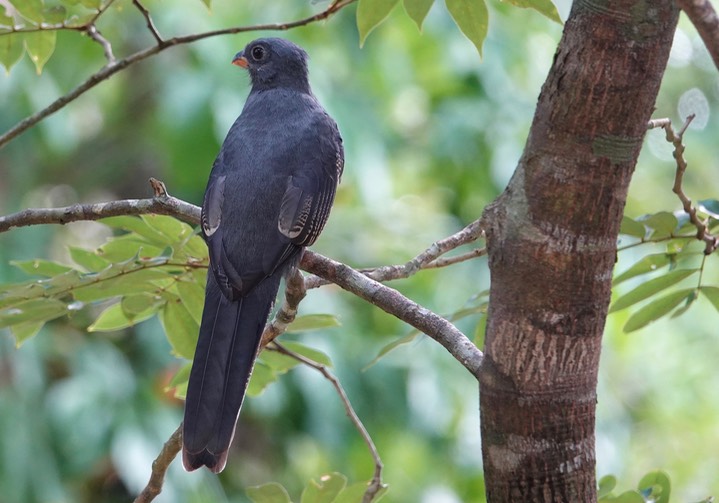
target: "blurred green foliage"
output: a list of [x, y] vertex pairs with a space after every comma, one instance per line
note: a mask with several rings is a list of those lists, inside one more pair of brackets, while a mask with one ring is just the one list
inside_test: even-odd
[[[506, 184], [520, 156], [539, 93], [562, 27], [533, 11], [488, 1], [490, 23], [481, 62], [472, 43], [461, 35], [441, 2], [434, 2], [418, 34], [417, 20], [394, 8], [360, 48], [354, 5], [325, 21], [282, 34], [308, 49], [313, 89], [338, 122], [345, 139], [347, 165], [333, 213], [316, 250], [357, 267], [404, 262], [436, 240], [473, 221]], [[53, 320], [18, 350], [9, 331], [0, 332], [0, 484], [3, 502], [128, 501], [147, 481], [151, 462], [181, 419], [182, 403], [165, 390], [183, 362], [174, 356], [157, 317], [114, 332], [85, 331], [108, 305], [85, 305], [68, 320]], [[163, 179], [174, 196], [199, 204], [209, 169], [228, 128], [241, 109], [248, 87], [247, 78], [228, 62], [240, 48], [263, 32], [212, 38], [173, 48], [119, 73], [0, 150], [0, 212], [150, 195], [149, 176]], [[484, 502], [476, 381], [441, 348], [385, 314], [333, 287], [310, 292], [300, 314], [333, 314], [342, 326], [283, 336], [325, 352], [381, 452], [390, 489], [383, 502]], [[597, 436], [598, 474], [616, 473], [623, 488], [658, 466], [670, 474], [676, 501], [694, 501], [719, 492], [719, 422], [716, 315], [710, 297], [699, 296], [687, 313], [626, 335], [622, 329], [636, 310], [620, 310], [609, 317], [600, 372]], [[351, 482], [369, 479], [373, 464], [328, 382], [301, 366], [286, 373], [245, 405], [227, 470], [218, 477], [202, 472], [187, 474], [175, 462], [158, 502], [249, 501], [245, 488], [279, 481], [296, 502], [309, 481], [338, 470]], [[699, 115], [685, 136], [689, 166], [684, 189], [693, 200], [716, 199], [719, 187], [716, 171], [717, 98], [716, 71], [691, 26], [681, 23], [655, 114], [680, 123], [689, 111]], [[54, 53], [37, 76], [48, 47], [29, 45], [32, 59], [19, 57], [10, 74], [0, 76], [1, 132], [71, 89], [106, 63], [101, 46], [73, 30], [60, 30], [56, 36]], [[78, 222], [64, 227], [40, 226], [0, 234], [0, 284], [22, 281], [46, 262], [26, 262], [37, 257], [93, 272], [93, 254], [113, 233], [107, 225]], [[255, 3], [145, 0], [160, 33], [166, 37], [231, 26], [294, 20], [325, 8], [327, 4], [293, 0]], [[488, 287], [486, 264], [480, 259], [441, 270], [427, 271], [392, 285], [434, 311], [448, 315], [475, 309], [456, 324], [471, 335], [483, 319], [477, 295]], [[629, 196], [628, 219], [655, 231], [661, 224], [639, 216], [681, 209], [672, 191], [674, 164], [662, 131], [649, 131]], [[115, 0], [97, 25], [119, 58], [155, 43], [131, 0]], [[619, 255], [618, 272], [624, 272], [647, 257], [672, 255], [665, 242], [629, 247]], [[616, 286], [617, 301], [672, 267], [670, 257]], [[103, 323], [131, 321], [142, 302], [129, 302], [107, 315]], [[382, 348], [403, 335], [412, 340], [364, 370]], [[701, 264], [706, 285], [719, 281], [714, 259]], [[637, 241], [637, 226], [628, 223], [620, 247]], [[81, 17], [97, 6], [83, 0], [72, 6]], [[564, 18], [569, 2], [556, 2]]]

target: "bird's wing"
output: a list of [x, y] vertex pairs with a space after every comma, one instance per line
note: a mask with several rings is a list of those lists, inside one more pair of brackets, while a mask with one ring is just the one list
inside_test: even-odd
[[265, 255], [264, 269], [267, 274], [272, 272], [298, 249], [302, 247], [311, 246], [319, 236], [328, 218], [334, 199], [338, 182], [341, 176], [344, 164], [344, 158], [341, 139], [333, 121], [328, 129], [330, 134], [321, 137], [320, 145], [304, 160], [300, 159], [305, 165], [287, 178], [287, 184], [281, 203], [277, 223], [277, 230], [284, 239], [277, 241], [278, 246]]
[[219, 288], [223, 295], [230, 300], [236, 300], [243, 288], [243, 282], [239, 274], [229, 260], [225, 249], [222, 222], [222, 206], [224, 201], [225, 181], [227, 176], [219, 176], [210, 178], [205, 195], [201, 215], [202, 231], [208, 246], [212, 272]]

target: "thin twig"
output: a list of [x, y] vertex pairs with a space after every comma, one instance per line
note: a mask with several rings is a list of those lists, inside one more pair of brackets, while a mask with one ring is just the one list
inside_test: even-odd
[[361, 436], [369, 450], [374, 462], [374, 471], [373, 476], [364, 494], [362, 503], [371, 503], [378, 494], [386, 487], [382, 482], [382, 473], [383, 465], [377, 449], [371, 437], [359, 417], [354, 410], [346, 393], [338, 379], [328, 370], [326, 366], [312, 360], [290, 350], [275, 341], [270, 348], [291, 357], [304, 364], [318, 371], [332, 384], [344, 406], [346, 414]]
[[677, 0], [676, 3], [687, 15], [696, 28], [715, 64], [719, 69], [719, 17], [713, 7], [709, 0]]
[[205, 38], [238, 33], [263, 30], [284, 31], [325, 19], [357, 0], [343, 0], [332, 4], [325, 10], [316, 14], [293, 22], [234, 27], [172, 38], [137, 52], [112, 64], [106, 65], [68, 93], [58, 98], [45, 108], [27, 117], [19, 122], [0, 136], [0, 149], [10, 141], [77, 98], [100, 83], [127, 67], [161, 52], [170, 47], [191, 43]]
[[678, 197], [682, 204], [683, 209], [688, 215], [691, 222], [697, 230], [696, 239], [705, 242], [705, 248], [704, 253], [708, 255], [714, 252], [719, 245], [718, 238], [709, 233], [706, 222], [702, 221], [698, 216], [696, 207], [692, 205], [692, 201], [684, 192], [682, 186], [683, 182], [683, 178], [687, 168], [687, 163], [684, 155], [683, 135], [695, 117], [693, 113], [686, 118], [683, 125], [679, 131], [675, 133], [670, 120], [666, 119], [661, 123], [661, 127], [665, 130], [666, 140], [674, 145], [674, 150], [673, 154], [676, 164], [675, 178], [672, 190]]
[[116, 63], [116, 59], [113, 53], [111, 44], [99, 31], [94, 24], [89, 24], [85, 30], [85, 32], [91, 39], [100, 44], [103, 49], [104, 55], [107, 60], [107, 65], [112, 65]]
[[[486, 255], [486, 248], [478, 248], [460, 255], [449, 257], [441, 257], [446, 253], [459, 247], [477, 240], [483, 235], [479, 220], [471, 223], [456, 233], [434, 243], [422, 252], [404, 264], [399, 264], [360, 269], [360, 272], [377, 281], [381, 282], [409, 278], [421, 270], [446, 267], [478, 257]], [[330, 284], [327, 280], [314, 276], [305, 279], [307, 290]]]
[[133, 0], [133, 3], [142, 14], [146, 21], [148, 29], [159, 45], [163, 45], [164, 41], [155, 26], [151, 17], [149, 10], [138, 0]]
[[442, 255], [462, 245], [476, 240], [482, 235], [482, 231], [480, 227], [480, 221], [476, 220], [458, 232], [434, 243], [425, 250], [406, 263], [400, 266], [381, 266], [366, 274], [371, 278], [377, 281], [386, 281], [392, 279], [396, 279], [413, 275], [419, 270], [435, 260]]
[[487, 250], [486, 246], [481, 248], [476, 248], [468, 252], [459, 255], [447, 257], [440, 257], [426, 264], [422, 267], [423, 269], [438, 268], [446, 267], [452, 265], [483, 256], [487, 254]]
[[135, 503], [147, 503], [153, 500], [162, 490], [165, 475], [169, 466], [180, 450], [182, 445], [182, 422], [179, 427], [175, 430], [164, 445], [157, 458], [153, 461], [151, 475], [149, 480], [146, 486], [133, 502]]

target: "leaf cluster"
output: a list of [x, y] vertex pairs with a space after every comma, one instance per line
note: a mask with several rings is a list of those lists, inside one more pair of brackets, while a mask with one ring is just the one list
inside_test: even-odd
[[[204, 302], [204, 289], [209, 261], [206, 243], [190, 226], [172, 217], [160, 215], [144, 215], [140, 217], [125, 216], [106, 218], [100, 222], [124, 233], [113, 237], [95, 251], [72, 247], [69, 251], [74, 264], [70, 265], [42, 259], [12, 262], [14, 266], [29, 274], [40, 278], [0, 287], [0, 328], [9, 328], [18, 346], [38, 333], [46, 323], [61, 317], [72, 317], [81, 310], [88, 311], [102, 307], [88, 328], [89, 332], [111, 332], [127, 328], [157, 315], [174, 355], [187, 360], [193, 358]], [[250, 395], [258, 395], [272, 382], [298, 364], [297, 360], [278, 353], [264, 352], [258, 361], [248, 391]], [[287, 331], [298, 332], [339, 326], [337, 318], [331, 315], [315, 314], [296, 318]], [[325, 354], [296, 343], [288, 342], [288, 346], [292, 351], [328, 366], [332, 364]], [[179, 397], [184, 395], [191, 365], [187, 363], [179, 369], [169, 385]]]
[[[488, 31], [489, 15], [485, 0], [445, 0], [446, 7], [457, 25], [462, 32], [475, 46], [481, 56], [483, 43]], [[359, 0], [359, 5], [357, 11], [357, 25], [360, 36], [360, 44], [364, 44], [369, 33], [387, 18], [390, 13], [400, 0]], [[435, 0], [402, 0], [405, 11], [416, 24], [420, 31], [427, 15]], [[561, 22], [555, 6], [550, 0], [510, 0], [509, 3], [518, 7], [534, 9], [556, 22]]]
[[0, 9], [0, 63], [9, 71], [26, 53], [34, 64], [38, 75], [55, 50], [57, 30], [62, 29], [83, 31], [103, 10], [103, 0], [63, 0], [48, 6], [44, 0], [8, 0], [3, 13]]
[[[617, 312], [634, 306], [643, 301], [649, 301], [631, 314], [624, 327], [625, 332], [635, 331], [665, 316], [676, 317], [685, 313], [702, 294], [719, 312], [719, 287], [703, 283], [703, 273], [707, 264], [707, 258], [697, 237], [696, 227], [689, 221], [689, 217], [685, 212], [673, 213], [664, 211], [634, 219], [624, 216], [619, 232], [632, 242], [619, 247], [619, 252], [638, 245], [653, 243], [664, 243], [665, 251], [646, 255], [625, 271], [614, 276], [613, 288], [628, 280], [656, 273], [662, 274], [642, 282], [616, 299], [610, 307], [610, 313]], [[703, 200], [698, 205], [700, 216], [706, 220], [709, 230], [719, 226], [719, 200]], [[694, 284], [687, 287], [686, 279], [692, 279]]]

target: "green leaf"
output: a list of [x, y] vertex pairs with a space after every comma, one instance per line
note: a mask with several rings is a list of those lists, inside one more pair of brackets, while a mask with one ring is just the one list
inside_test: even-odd
[[188, 362], [180, 367], [167, 386], [166, 391], [175, 390], [175, 397], [184, 399], [186, 395], [187, 387], [192, 366], [192, 362]]
[[64, 6], [60, 5], [56, 5], [43, 9], [43, 21], [46, 23], [56, 24], [57, 23], [61, 23], [65, 20], [67, 12]]
[[601, 498], [605, 496], [610, 494], [616, 486], [617, 480], [615, 476], [611, 475], [606, 475], [599, 480], [598, 487], [598, 498]]
[[199, 329], [199, 325], [193, 318], [178, 298], [168, 301], [160, 311], [159, 317], [167, 338], [172, 346], [175, 355], [191, 360], [194, 355]]
[[623, 216], [620, 228], [620, 234], [629, 235], [643, 240], [646, 236], [647, 230], [645, 226], [641, 223], [626, 216]]
[[83, 285], [76, 288], [71, 292], [75, 299], [85, 302], [92, 302], [122, 296], [145, 293], [158, 293], [175, 281], [168, 271], [157, 268], [150, 269], [139, 267], [132, 269], [123, 269], [121, 265], [115, 264], [99, 273], [86, 275]]
[[21, 58], [24, 52], [24, 42], [22, 34], [12, 34], [0, 36], [0, 62], [5, 68], [7, 73], [9, 73], [11, 69]]
[[635, 312], [628, 320], [624, 327], [624, 331], [628, 333], [635, 331], [660, 318], [668, 313], [683, 301], [693, 294], [695, 288], [690, 288], [673, 292], [659, 299], [654, 301]]
[[11, 2], [20, 14], [24, 18], [36, 24], [43, 21], [42, 12], [43, 14], [43, 4], [42, 0], [12, 0]]
[[151, 228], [157, 231], [167, 238], [167, 244], [175, 244], [189, 238], [193, 233], [192, 227], [171, 216], [152, 214], [141, 215], [141, 219]]
[[183, 304], [195, 321], [199, 324], [201, 323], [202, 314], [204, 306], [204, 302], [205, 292], [204, 288], [194, 281], [183, 281], [185, 280], [176, 282], [178, 292]]
[[39, 298], [17, 303], [11, 307], [0, 310], [0, 328], [19, 324], [27, 322], [42, 322], [57, 318], [67, 313], [67, 307], [65, 303], [53, 298]]
[[203, 4], [204, 3], [208, 10], [211, 10], [211, 0], [202, 0]]
[[338, 495], [346, 487], [347, 479], [343, 474], [335, 473], [324, 475], [320, 477], [319, 481], [310, 480], [302, 492], [301, 503], [333, 503]]
[[551, 0], [507, 0], [509, 3], [518, 7], [527, 8], [533, 8], [550, 19], [561, 24], [561, 20], [555, 6]]
[[256, 397], [262, 394], [266, 387], [277, 380], [279, 374], [275, 372], [259, 358], [255, 363], [246, 392], [247, 396]]
[[132, 325], [132, 321], [125, 314], [120, 303], [115, 303], [104, 310], [92, 324], [86, 329], [90, 332], [105, 332], [114, 331], [128, 327]]
[[102, 4], [102, 0], [80, 0], [80, 3], [84, 6], [91, 9], [98, 9], [100, 8]]
[[250, 487], [246, 490], [248, 497], [255, 503], [292, 503], [287, 492], [284, 487], [277, 483], [274, 482], [266, 484], [260, 486]]
[[678, 220], [672, 213], [664, 211], [642, 217], [638, 220], [652, 230], [651, 237], [657, 239], [671, 236], [677, 227], [678, 225]]
[[687, 298], [684, 306], [683, 306], [678, 309], [672, 314], [671, 318], [675, 318], [680, 316], [684, 314], [692, 305], [696, 301], [698, 297], [698, 289], [693, 289], [691, 294]]
[[[90, 332], [108, 332], [120, 330], [135, 325], [152, 317], [157, 311], [159, 307], [159, 303], [153, 303], [150, 296], [130, 296], [122, 299], [122, 301], [114, 304], [104, 310], [92, 324], [86, 329]], [[144, 297], [150, 301], [145, 301], [143, 310], [134, 312], [137, 307], [132, 304], [136, 301]]]
[[387, 354], [398, 347], [402, 345], [407, 344], [415, 340], [422, 333], [416, 330], [412, 330], [406, 335], [402, 337], [396, 339], [386, 345], [382, 348], [380, 350], [373, 360], [365, 366], [363, 370], [365, 370], [370, 367], [374, 365], [382, 358]]
[[272, 370], [277, 373], [285, 373], [299, 364], [300, 362], [296, 359], [288, 355], [279, 352], [279, 351], [265, 350], [260, 353], [259, 360], [266, 364]]
[[660, 277], [648, 281], [640, 285], [615, 301], [610, 308], [609, 313], [614, 312], [624, 309], [653, 295], [673, 285], [699, 271], [699, 269], [679, 269], [670, 272]]
[[341, 325], [337, 317], [329, 314], [313, 314], [311, 315], [299, 316], [287, 327], [287, 333], [297, 333], [307, 331], [336, 327]]
[[421, 31], [424, 20], [435, 0], [404, 0], [403, 3], [405, 10], [412, 20], [416, 23], [419, 30]]
[[332, 362], [329, 356], [323, 352], [309, 347], [297, 342], [284, 341], [283, 346], [290, 350], [303, 356], [315, 362], [328, 367], [332, 367]]
[[27, 322], [21, 323], [11, 326], [10, 329], [15, 339], [16, 347], [18, 347], [27, 340], [36, 335], [45, 324], [45, 321], [29, 321]]
[[206, 243], [201, 237], [197, 235], [193, 235], [190, 239], [186, 241], [181, 249], [188, 256], [197, 259], [205, 261], [209, 261], [209, 255]]
[[68, 250], [73, 261], [88, 271], [93, 272], [98, 272], [104, 269], [110, 265], [110, 262], [104, 258], [99, 256], [96, 252], [72, 246]]
[[173, 244], [175, 241], [149, 224], [143, 218], [131, 216], [118, 216], [114, 217], [110, 217], [99, 220], [102, 223], [118, 229], [125, 230], [136, 234], [146, 239], [151, 244], [161, 249], [170, 244]]
[[[121, 306], [122, 310], [129, 320], [133, 320], [142, 314], [143, 314], [150, 310], [156, 309], [162, 302], [161, 297], [149, 294], [144, 293], [125, 296], [121, 299]], [[136, 324], [139, 320], [135, 320]]]
[[27, 32], [24, 37], [25, 47], [31, 59], [35, 65], [37, 74], [40, 75], [45, 64], [49, 59], [54, 51], [55, 47], [57, 31], [47, 31]]
[[670, 256], [665, 253], [659, 253], [645, 256], [624, 272], [613, 279], [613, 287], [628, 279], [644, 274], [656, 271], [665, 266], [669, 265], [670, 261]]
[[488, 28], [488, 11], [484, 0], [445, 0], [447, 8], [455, 22], [462, 32], [475, 46], [482, 57], [482, 46], [483, 42], [486, 37]]
[[32, 259], [34, 260], [18, 261], [11, 261], [10, 264], [18, 268], [28, 274], [49, 277], [55, 276], [72, 270], [73, 268], [59, 263], [42, 259]]
[[709, 286], [701, 286], [700, 291], [712, 304], [717, 311], [719, 311], [719, 287]]
[[[333, 502], [334, 503], [356, 503], [361, 502], [368, 486], [368, 482], [357, 482], [344, 488]], [[375, 501], [379, 500], [379, 496], [386, 492], [386, 487], [380, 490], [377, 496], [374, 500]]]
[[386, 19], [389, 14], [399, 0], [359, 0], [359, 4], [357, 10], [357, 25], [360, 37], [360, 46], [363, 46], [366, 39], [370, 32], [377, 26]]
[[669, 476], [664, 471], [655, 471], [647, 474], [641, 479], [638, 485], [638, 489], [641, 491], [645, 491], [651, 489], [650, 498], [653, 503], [669, 503], [671, 488]]

